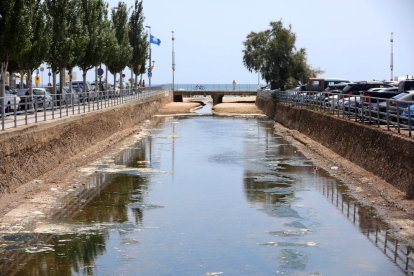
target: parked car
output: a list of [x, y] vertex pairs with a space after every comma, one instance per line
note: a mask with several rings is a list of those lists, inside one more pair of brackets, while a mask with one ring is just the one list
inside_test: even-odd
[[6, 87], [4, 98], [4, 112], [7, 113], [14, 111], [17, 111], [19, 108], [19, 104], [21, 99], [15, 94], [16, 92], [8, 87]]
[[387, 110], [393, 119], [397, 114], [398, 112], [399, 116], [404, 110], [406, 108], [410, 105], [414, 103], [414, 90], [410, 90], [412, 91], [403, 92], [395, 96], [388, 100], [386, 100], [377, 104], [373, 104], [372, 107], [373, 111], [378, 112], [376, 111], [380, 112], [380, 117], [382, 118], [386, 116]]
[[344, 88], [348, 85], [349, 82], [341, 82], [336, 84], [330, 85], [323, 91], [331, 93], [335, 93], [337, 94], [342, 92]]
[[405, 79], [407, 80], [402, 80], [398, 85], [398, 91], [402, 92], [412, 90], [414, 90], [414, 79]]
[[[375, 103], [379, 101], [380, 102], [398, 95], [399, 94], [404, 91], [399, 91], [398, 87], [385, 87], [381, 88], [374, 88], [367, 90], [369, 91], [361, 92], [364, 97], [365, 97], [365, 103]], [[370, 99], [373, 98], [375, 99]]]
[[46, 108], [51, 107], [53, 104], [53, 100], [52, 95], [48, 92], [47, 92], [45, 88], [33, 88], [32, 95], [33, 99], [32, 100], [33, 104], [37, 105], [37, 107], [41, 107]]
[[20, 110], [28, 110], [33, 109], [34, 105], [33, 104], [33, 98], [29, 93], [29, 89], [27, 88], [20, 88], [15, 90], [16, 91], [16, 95], [20, 98]]
[[350, 81], [348, 80], [342, 79], [322, 78], [311, 78], [308, 80], [307, 91], [324, 91], [327, 87], [332, 86], [336, 84], [343, 83], [350, 83]]
[[[334, 106], [339, 106], [341, 101], [344, 101], [344, 99], [353, 95], [357, 98], [370, 89], [375, 88], [381, 88], [388, 87], [388, 85], [387, 85], [382, 82], [368, 82], [364, 81], [362, 82], [348, 83], [341, 93], [337, 95], [334, 95], [330, 96], [325, 99], [325, 106], [329, 107], [333, 105]], [[360, 100], [355, 100], [355, 102], [359, 101]]]
[[[84, 91], [84, 85], [83, 81], [79, 80], [74, 80], [71, 82], [72, 88], [79, 96], [79, 101], [83, 103], [84, 102], [88, 102], [86, 101], [93, 100], [96, 96], [91, 86], [90, 82], [87, 81], [86, 84], [86, 88]], [[67, 81], [65, 86], [69, 87], [69, 81], [68, 83]]]
[[405, 124], [410, 124], [412, 127], [414, 124], [414, 105], [410, 105], [409, 107], [405, 109], [402, 113], [402, 118], [403, 116], [402, 122]]

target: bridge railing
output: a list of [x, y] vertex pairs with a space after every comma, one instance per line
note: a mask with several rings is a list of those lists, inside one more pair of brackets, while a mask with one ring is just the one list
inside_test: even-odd
[[175, 84], [174, 86], [174, 90], [177, 91], [183, 90], [194, 91], [233, 91], [231, 90], [240, 91], [257, 91], [259, 85], [255, 84], [235, 84], [237, 85], [229, 84]]
[[414, 129], [414, 101], [404, 101], [396, 99], [388, 99], [363, 95], [353, 95], [332, 93], [328, 92], [296, 91], [258, 91], [258, 97], [265, 98], [271, 98], [277, 101], [286, 103], [296, 107], [309, 109], [334, 115], [338, 117], [358, 122], [375, 126], [385, 129], [389, 131], [394, 130], [399, 133], [405, 134], [411, 137]]
[[56, 119], [99, 110], [131, 102], [140, 102], [142, 103], [152, 101], [166, 96], [169, 92], [162, 86], [157, 87], [145, 88], [129, 88], [121, 90], [92, 91], [90, 92], [76, 92], [61, 94], [52, 94], [48, 93], [40, 95], [26, 95], [20, 97], [14, 94], [8, 94], [4, 97], [0, 99], [0, 130], [4, 130], [17, 127], [23, 125], [27, 125]]

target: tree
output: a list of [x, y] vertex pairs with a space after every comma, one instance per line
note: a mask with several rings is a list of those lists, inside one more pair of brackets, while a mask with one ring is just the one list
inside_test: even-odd
[[294, 86], [300, 81], [304, 81], [308, 78], [315, 75], [315, 70], [310, 67], [307, 63], [305, 49], [296, 50], [295, 44], [296, 40], [296, 35], [292, 32], [291, 27], [285, 28], [281, 20], [279, 21], [270, 23], [270, 29], [259, 33], [251, 32], [244, 43], [245, 48], [244, 51], [243, 62], [249, 71], [253, 71], [260, 72], [262, 78], [271, 83], [276, 85], [282, 89]]
[[[142, 70], [141, 71], [142, 64], [144, 64], [144, 68], [143, 72], [145, 73], [145, 62], [148, 50], [148, 40], [147, 35], [144, 29], [143, 23], [145, 18], [143, 14], [143, 2], [139, 0], [135, 0], [135, 4], [134, 9], [131, 14], [129, 22], [129, 40], [132, 47], [132, 57], [129, 63], [129, 67], [131, 68], [131, 72], [135, 73], [135, 78], [134, 85], [138, 84], [137, 83], [137, 75], [141, 74]], [[132, 82], [132, 75], [131, 80]]]
[[17, 62], [20, 68], [26, 71], [27, 77], [27, 83], [29, 87], [29, 93], [32, 94], [32, 75], [34, 70], [40, 66], [45, 59], [48, 51], [50, 40], [50, 36], [46, 24], [46, 20], [45, 7], [41, 0], [27, 0], [26, 3], [26, 12], [28, 12], [28, 23], [31, 27], [31, 34], [29, 37], [28, 49], [20, 53], [17, 57]]
[[131, 59], [132, 53], [132, 48], [129, 42], [128, 31], [128, 12], [126, 4], [123, 2], [119, 2], [117, 7], [112, 9], [112, 20], [115, 37], [117, 46], [113, 48], [118, 50], [113, 54], [107, 65], [112, 74], [114, 74], [114, 87], [116, 84], [116, 73], [120, 72], [120, 88], [123, 89], [122, 71], [127, 65]]
[[[106, 75], [105, 80], [106, 82], [105, 89], [108, 90], [108, 77], [107, 79], [108, 71], [108, 65], [114, 63], [117, 57], [116, 53], [118, 52], [118, 46], [112, 21], [105, 17], [102, 23], [102, 35], [100, 36], [101, 50], [102, 55], [101, 60], [106, 66]], [[114, 74], [114, 79], [116, 77]]]
[[72, 1], [72, 8], [68, 12], [68, 39], [69, 37], [68, 45], [68, 49], [69, 53], [67, 62], [65, 66], [68, 71], [69, 79], [69, 87], [72, 91], [72, 72], [74, 67], [78, 65], [81, 59], [85, 54], [88, 41], [88, 38], [86, 34], [85, 27], [82, 23], [80, 14], [82, 13], [82, 7], [79, 0]]
[[51, 31], [51, 42], [46, 60], [50, 65], [52, 71], [53, 81], [53, 90], [56, 94], [56, 73], [60, 71], [60, 89], [59, 93], [62, 94], [62, 92], [65, 80], [64, 76], [65, 72], [65, 67], [70, 59], [70, 49], [71, 43], [69, 33], [69, 23], [70, 19], [69, 14], [70, 9], [73, 9], [76, 4], [75, 0], [45, 0], [48, 19], [48, 27]]
[[101, 25], [106, 15], [106, 7], [105, 3], [101, 0], [81, 0], [81, 8], [80, 12], [81, 22], [82, 26], [84, 26], [84, 30], [86, 45], [83, 55], [79, 60], [78, 66], [80, 67], [83, 72], [83, 82], [84, 92], [86, 92], [86, 77], [87, 71], [96, 66], [101, 62], [100, 47], [102, 46], [98, 43], [100, 42], [101, 31]]
[[4, 97], [5, 93], [5, 78], [9, 60], [13, 59], [15, 60], [17, 56], [26, 51], [30, 48], [31, 31], [30, 30], [31, 26], [29, 23], [28, 17], [29, 13], [27, 9], [26, 1], [22, 0], [9, 0], [5, 1], [0, 1], [0, 61], [1, 65], [0, 71], [1, 77], [0, 94], [0, 98]]

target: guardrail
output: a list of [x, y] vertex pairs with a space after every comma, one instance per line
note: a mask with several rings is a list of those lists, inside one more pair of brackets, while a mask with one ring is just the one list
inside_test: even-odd
[[25, 125], [66, 117], [78, 114], [91, 112], [135, 101], [142, 102], [148, 102], [165, 96], [165, 90], [162, 86], [150, 88], [132, 88], [121, 90], [113, 90], [58, 94], [28, 95], [20, 97], [13, 94], [7, 94], [7, 96], [0, 99], [0, 122], [2, 131], [20, 126]]
[[322, 194], [333, 205], [350, 221], [359, 228], [362, 233], [366, 236], [368, 240], [372, 243], [400, 268], [408, 274], [414, 274], [414, 269], [413, 248], [407, 244], [397, 239], [390, 234], [390, 227], [371, 214], [373, 213], [365, 207], [361, 206], [358, 202], [339, 187], [330, 182], [330, 180], [319, 180], [314, 184]]
[[198, 91], [196, 90], [205, 91], [233, 91], [231, 90], [240, 91], [257, 91], [259, 85], [255, 84], [235, 84], [237, 85], [229, 84], [175, 84], [174, 86], [174, 90], [177, 91], [181, 90]]
[[271, 98], [277, 101], [287, 103], [297, 107], [315, 110], [322, 112], [327, 113], [358, 122], [365, 123], [389, 130], [395, 129], [399, 133], [403, 132], [411, 138], [414, 127], [414, 101], [403, 101], [395, 99], [388, 99], [376, 97], [372, 97], [363, 95], [355, 95], [341, 94], [326, 92], [298, 91], [258, 91], [258, 97], [267, 98]]

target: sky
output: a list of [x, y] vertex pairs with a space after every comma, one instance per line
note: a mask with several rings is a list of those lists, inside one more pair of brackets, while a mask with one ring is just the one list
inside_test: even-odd
[[[251, 31], [259, 32], [267, 29], [271, 21], [282, 20], [286, 26], [290, 25], [297, 37], [296, 48], [306, 48], [308, 55], [308, 62], [315, 68], [319, 68], [324, 71], [321, 77], [348, 79], [352, 81], [390, 79], [390, 33], [394, 32], [394, 76], [414, 74], [414, 0], [257, 0], [143, 0], [145, 24], [151, 26], [152, 34], [161, 40], [161, 46], [152, 44], [152, 60], [156, 60], [152, 80], [152, 84], [166, 84], [172, 82], [172, 50], [171, 31], [175, 31], [175, 50], [176, 62], [175, 83], [230, 83], [234, 80], [240, 84], [258, 84], [258, 73], [251, 73], [243, 66], [243, 42]], [[116, 6], [119, 1], [107, 0], [110, 8]], [[135, 0], [126, 0], [127, 5], [132, 7]], [[93, 73], [89, 72], [88, 79], [93, 79]], [[129, 76], [128, 68], [124, 73]]]

